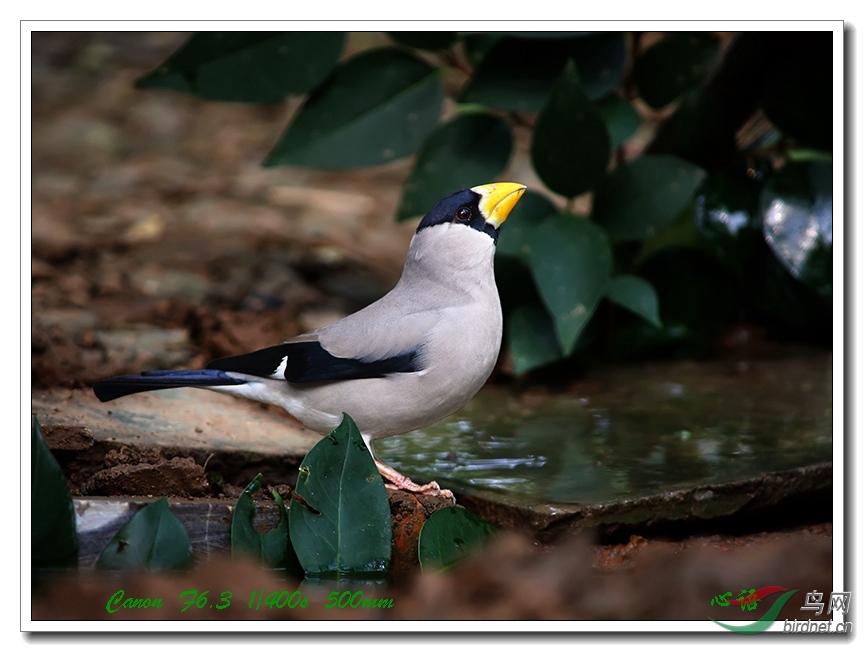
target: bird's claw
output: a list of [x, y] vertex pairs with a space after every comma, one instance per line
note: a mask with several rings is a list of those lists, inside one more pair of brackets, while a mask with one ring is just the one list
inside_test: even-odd
[[440, 485], [434, 481], [421, 485], [414, 482], [409, 478], [399, 473], [376, 458], [375, 461], [380, 473], [388, 482], [385, 486], [392, 489], [404, 491], [411, 493], [432, 496], [441, 497], [455, 505], [456, 501], [455, 497], [450, 489], [441, 489]]
[[435, 496], [443, 498], [455, 505], [456, 501], [455, 497], [451, 490], [447, 489], [442, 489], [438, 483], [433, 481], [424, 485], [420, 485], [418, 489], [414, 493], [420, 493], [424, 495]]
[[411, 481], [406, 478], [407, 482], [394, 483], [390, 482], [385, 483], [385, 488], [416, 494], [440, 497], [448, 501], [455, 506], [456, 498], [450, 489], [441, 489], [437, 482], [434, 481], [424, 485], [419, 485]]

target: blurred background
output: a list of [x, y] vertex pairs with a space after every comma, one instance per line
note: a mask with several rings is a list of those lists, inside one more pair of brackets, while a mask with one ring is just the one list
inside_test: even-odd
[[[34, 359], [35, 384], [88, 385], [122, 358], [98, 355], [98, 343], [75, 341], [85, 327], [146, 321], [183, 322], [202, 356], [209, 358], [253, 347], [241, 315], [256, 312], [254, 342], [318, 326], [363, 306], [386, 292], [398, 276], [416, 218], [448, 192], [498, 178], [524, 182], [531, 189], [502, 233], [496, 265], [507, 322], [502, 372], [541, 381], [615, 361], [712, 356], [734, 347], [795, 343], [831, 348], [832, 135], [831, 33], [380, 34], [239, 35], [35, 33], [33, 37], [33, 255], [35, 346], [68, 362], [60, 379]], [[174, 334], [162, 346], [176, 351], [191, 343]], [[45, 331], [61, 320], [72, 343]], [[164, 351], [172, 363], [184, 357]]]
[[[560, 540], [558, 551], [526, 563], [538, 543], [508, 539], [471, 571], [406, 587], [399, 617], [700, 618], [718, 584], [757, 582], [831, 590], [831, 505], [813, 506], [830, 496], [832, 297], [832, 33], [228, 33], [32, 33], [32, 389], [74, 402], [99, 378], [146, 369], [201, 366], [212, 358], [245, 352], [336, 320], [382, 296], [397, 281], [417, 220], [436, 200], [457, 189], [497, 180], [523, 182], [530, 188], [502, 230], [495, 266], [505, 315], [505, 340], [492, 384], [508, 396], [450, 423], [448, 436], [462, 436], [504, 404], [536, 424], [521, 435], [539, 447], [530, 453], [500, 452], [496, 469], [517, 466], [523, 478], [556, 472], [565, 484], [519, 500], [578, 503], [608, 497], [592, 480], [602, 476], [616, 500], [634, 496], [637, 475], [654, 491], [748, 478], [829, 461], [816, 484], [804, 486], [808, 506], [800, 520], [768, 522], [767, 535], [753, 519], [698, 531], [632, 530], [605, 535], [604, 546], [585, 554], [588, 539]], [[399, 468], [476, 478], [493, 465], [459, 457], [465, 447], [448, 439], [432, 452], [406, 438]], [[685, 423], [668, 416], [668, 404], [682, 395], [711, 400], [709, 414], [736, 416], [732, 426], [698, 422], [706, 403], [690, 402]], [[551, 428], [537, 425], [549, 408], [529, 402], [568, 396], [588, 425], [574, 425], [571, 411]], [[584, 429], [588, 450], [561, 451], [561, 428]], [[680, 599], [669, 609], [645, 598], [677, 592]], [[490, 509], [483, 516], [506, 523], [516, 512]], [[478, 489], [499, 489], [512, 481], [495, 475]], [[716, 460], [725, 460], [738, 476], [716, 476]], [[493, 426], [479, 447], [500, 450]], [[530, 569], [507, 586], [506, 566]], [[609, 434], [608, 422], [628, 424], [625, 436]], [[633, 571], [628, 575], [597, 577], [598, 568]], [[608, 592], [599, 604], [582, 584]], [[782, 469], [761, 466], [766, 459], [784, 459]], [[760, 431], [772, 434], [767, 443], [751, 441]], [[696, 475], [681, 460], [696, 457]], [[471, 596], [502, 595], [492, 603]]]

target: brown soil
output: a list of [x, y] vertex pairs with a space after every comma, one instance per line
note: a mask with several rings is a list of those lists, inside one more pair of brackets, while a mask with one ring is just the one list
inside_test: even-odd
[[[216, 619], [225, 620], [291, 619], [323, 621], [365, 619], [408, 620], [688, 620], [753, 621], [765, 611], [747, 612], [734, 607], [711, 606], [711, 599], [722, 592], [776, 585], [799, 590], [801, 600], [790, 599], [780, 612], [779, 619], [813, 619], [816, 614], [800, 610], [804, 593], [815, 590], [827, 597], [832, 589], [831, 526], [816, 526], [791, 533], [775, 533], [733, 538], [703, 537], [680, 543], [638, 540], [599, 551], [588, 538], [575, 538], [545, 549], [516, 534], [506, 535], [483, 552], [450, 572], [408, 576], [386, 588], [363, 587], [364, 597], [391, 598], [394, 606], [388, 609], [324, 609], [331, 586], [317, 592], [313, 586], [300, 585], [299, 590], [310, 599], [307, 609], [250, 609], [247, 604], [254, 591], [275, 592], [296, 590], [298, 584], [265, 570], [225, 559], [198, 566], [188, 575], [134, 574], [123, 579], [122, 587], [126, 596], [160, 598], [165, 602], [161, 609], [106, 611], [106, 601], [118, 589], [117, 579], [90, 575], [52, 582], [33, 604], [33, 619], [106, 620]], [[223, 613], [194, 608], [180, 615], [184, 603], [176, 596], [191, 587], [216, 597], [228, 589], [235, 597], [231, 607]], [[443, 622], [435, 631], [447, 631], [452, 628]]]

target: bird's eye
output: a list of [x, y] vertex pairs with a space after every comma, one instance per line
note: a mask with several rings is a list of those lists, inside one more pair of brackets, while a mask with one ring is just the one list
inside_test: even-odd
[[466, 207], [460, 207], [456, 212], [456, 217], [461, 221], [466, 221], [470, 219], [472, 214], [470, 208]]

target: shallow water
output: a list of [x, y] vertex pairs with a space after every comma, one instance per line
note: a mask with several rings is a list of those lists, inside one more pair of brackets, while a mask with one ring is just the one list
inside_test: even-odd
[[458, 490], [489, 490], [533, 503], [592, 504], [650, 495], [669, 490], [736, 481], [832, 460], [832, 383], [830, 354], [813, 354], [779, 360], [751, 362], [669, 363], [612, 368], [593, 375], [563, 394], [527, 393], [521, 395], [490, 385], [457, 414], [426, 430], [376, 442], [377, 455], [414, 480], [433, 480]]

